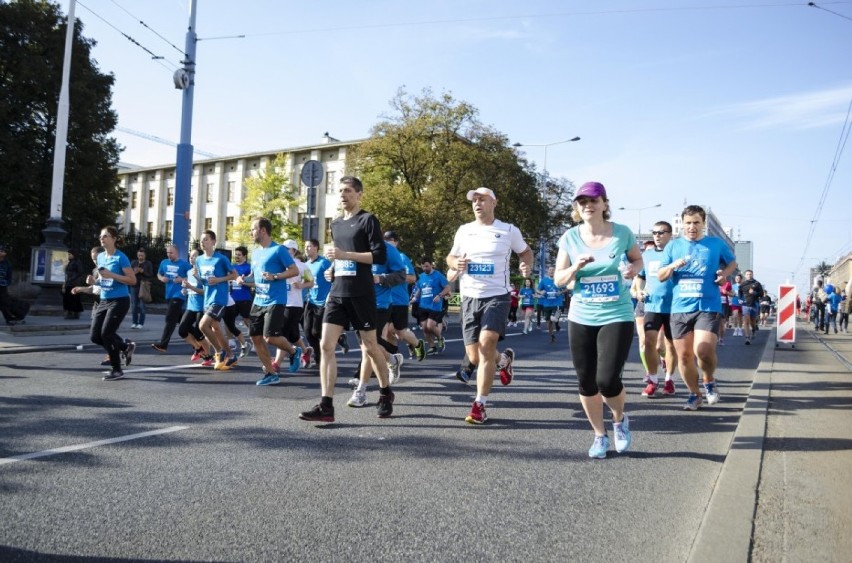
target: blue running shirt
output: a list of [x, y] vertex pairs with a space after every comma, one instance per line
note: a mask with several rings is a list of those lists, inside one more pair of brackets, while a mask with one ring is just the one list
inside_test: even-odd
[[275, 280], [265, 281], [262, 273], [280, 274], [287, 270], [294, 262], [288, 249], [272, 241], [267, 248], [259, 247], [253, 249], [251, 257], [252, 263], [252, 272], [255, 285], [255, 295], [253, 303], [258, 306], [267, 306], [275, 304], [286, 305], [288, 300], [287, 280]]
[[720, 238], [705, 235], [701, 240], [691, 241], [682, 238], [674, 239], [664, 248], [661, 267], [669, 265], [682, 258], [687, 261], [687, 265], [674, 271], [672, 278], [674, 285], [671, 313], [712, 312], [722, 313], [722, 305], [719, 287], [715, 282], [717, 270], [722, 269], [735, 260], [734, 254]]

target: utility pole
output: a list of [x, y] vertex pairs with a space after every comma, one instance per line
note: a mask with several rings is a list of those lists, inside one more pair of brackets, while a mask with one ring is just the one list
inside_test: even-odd
[[175, 87], [183, 91], [180, 141], [177, 147], [175, 181], [175, 194], [172, 241], [184, 256], [188, 255], [190, 216], [190, 203], [193, 157], [193, 148], [191, 142], [193, 103], [197, 37], [196, 28], [196, 8], [197, 0], [191, 0], [189, 24], [186, 36], [184, 66], [176, 71], [173, 78]]

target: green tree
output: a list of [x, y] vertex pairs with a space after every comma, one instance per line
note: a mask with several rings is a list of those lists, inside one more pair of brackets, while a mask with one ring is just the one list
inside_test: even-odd
[[[8, 242], [13, 246], [13, 261], [19, 269], [29, 263], [30, 247], [39, 244], [49, 211], [58, 102], [67, 22], [57, 5], [46, 1], [17, 0], [0, 4], [0, 193], [4, 194], [0, 214], [0, 240]], [[78, 19], [73, 43], [69, 89], [70, 108], [63, 203], [63, 218], [71, 247], [85, 248], [95, 243], [98, 231], [103, 225], [114, 224], [118, 213], [124, 208], [126, 196], [118, 186], [116, 171], [120, 150], [115, 140], [109, 136], [115, 127], [118, 118], [110, 106], [114, 76], [101, 73], [90, 54], [95, 42], [82, 36], [82, 25]]]
[[273, 240], [280, 241], [290, 238], [300, 238], [302, 228], [288, 219], [290, 209], [298, 205], [302, 200], [298, 187], [290, 184], [286, 171], [287, 156], [280, 152], [272, 161], [255, 175], [245, 180], [246, 192], [245, 198], [241, 205], [241, 219], [226, 233], [228, 241], [235, 241], [248, 246], [253, 242], [250, 233], [252, 221], [257, 217], [266, 217], [272, 222], [273, 232], [271, 233]]
[[497, 217], [517, 225], [525, 235], [536, 235], [543, 227], [547, 209], [536, 187], [536, 177], [518, 159], [506, 136], [480, 122], [476, 108], [445, 93], [436, 97], [428, 88], [417, 96], [400, 89], [390, 103], [393, 112], [383, 117], [372, 129], [370, 138], [354, 150], [351, 169], [364, 180], [365, 190], [362, 206], [377, 216], [385, 228], [393, 228], [404, 238], [404, 250], [416, 261], [421, 256], [430, 256], [440, 263], [451, 247], [456, 228], [473, 218], [470, 204], [466, 199], [467, 191], [484, 185], [496, 191], [498, 200]]
[[816, 266], [815, 265], [815, 269], [819, 276], [820, 276], [825, 280], [834, 266], [824, 261], [823, 261]]

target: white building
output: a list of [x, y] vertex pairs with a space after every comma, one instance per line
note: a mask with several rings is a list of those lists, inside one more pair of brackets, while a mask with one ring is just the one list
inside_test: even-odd
[[[299, 179], [304, 162], [315, 160], [322, 164], [324, 175], [321, 183], [317, 188], [317, 211], [321, 244], [330, 239], [330, 221], [336, 215], [339, 204], [337, 192], [339, 180], [345, 173], [348, 150], [364, 140], [341, 142], [326, 135], [322, 144], [194, 161], [193, 165], [190, 202], [190, 241], [199, 239], [202, 231], [209, 229], [214, 231], [227, 249], [238, 245], [233, 241], [224, 241], [226, 229], [239, 221], [241, 214], [240, 205], [245, 196], [245, 180], [260, 172], [281, 153], [285, 155], [287, 163], [286, 173], [292, 186], [301, 186], [302, 202], [298, 207], [286, 210], [289, 220], [300, 225], [306, 214], [306, 188]], [[163, 235], [171, 238], [173, 231], [175, 180], [175, 163], [151, 167], [121, 168], [118, 172], [120, 186], [128, 193], [128, 205], [119, 218], [120, 228], [128, 233], [142, 232], [150, 236]]]

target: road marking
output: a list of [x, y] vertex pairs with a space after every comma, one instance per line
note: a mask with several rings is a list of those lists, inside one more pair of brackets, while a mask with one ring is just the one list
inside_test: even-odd
[[3, 465], [21, 461], [77, 451], [117, 443], [173, 432], [184, 430], [190, 428], [187, 426], [173, 426], [167, 428], [134, 434], [71, 446], [62, 447], [43, 451], [4, 458], [0, 458], [0, 465]]
[[[202, 364], [187, 364], [185, 365], [168, 366], [150, 367], [146, 367], [127, 369], [123, 370], [125, 374], [129, 374], [147, 372], [169, 371], [179, 369], [200, 368]], [[107, 374], [111, 373], [109, 369], [101, 372], [102, 373]]]

